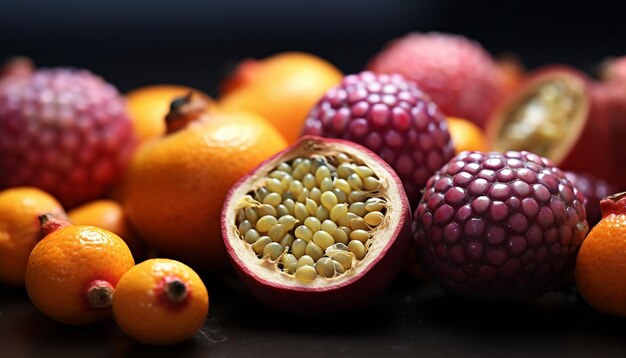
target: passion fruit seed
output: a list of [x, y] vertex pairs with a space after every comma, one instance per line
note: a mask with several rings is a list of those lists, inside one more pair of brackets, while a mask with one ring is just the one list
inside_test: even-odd
[[263, 185], [248, 193], [245, 205], [236, 215], [239, 237], [247, 242], [259, 258], [275, 262], [277, 269], [296, 278], [300, 283], [310, 283], [318, 277], [331, 278], [349, 271], [365, 256], [373, 236], [372, 232], [385, 220], [387, 202], [378, 196], [382, 185], [372, 169], [344, 153], [323, 157], [299, 158], [278, 164], [269, 174]]

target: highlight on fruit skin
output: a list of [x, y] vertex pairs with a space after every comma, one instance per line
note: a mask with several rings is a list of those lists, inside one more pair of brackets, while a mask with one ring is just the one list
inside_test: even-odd
[[41, 231], [45, 236], [33, 249], [28, 260], [25, 277], [25, 286], [31, 301], [38, 310], [53, 320], [70, 325], [84, 325], [98, 322], [111, 316], [111, 306], [114, 289], [122, 275], [134, 265], [132, 254], [123, 240], [113, 233], [96, 227], [71, 225], [49, 214], [44, 214], [40, 218], [42, 224]]
[[603, 218], [591, 230], [582, 245], [577, 257], [575, 272], [576, 285], [583, 298], [597, 311], [607, 314], [626, 317], [626, 282], [624, 278], [626, 274], [626, 191], [603, 198], [600, 203]]
[[189, 339], [202, 327], [209, 310], [209, 295], [200, 277], [188, 266], [178, 261], [167, 259], [151, 259], [143, 262], [130, 269], [119, 281], [113, 299], [113, 311], [116, 322], [124, 332], [133, 338], [145, 344], [162, 345], [169, 345], [178, 343]]
[[418, 251], [420, 265], [438, 285], [450, 292], [462, 296], [477, 299], [517, 302], [537, 296], [561, 284], [572, 271], [578, 251], [588, 230], [582, 193], [550, 160], [528, 152], [509, 151], [504, 153], [463, 152], [442, 167], [428, 182], [422, 199], [414, 214], [413, 228], [415, 245]]
[[67, 208], [101, 196], [122, 176], [135, 145], [135, 139], [124, 99], [113, 85], [87, 70], [72, 68], [40, 68], [28, 73], [18, 73], [12, 72], [0, 79], [0, 166], [0, 188], [19, 186], [32, 186], [37, 187], [53, 195]]
[[408, 200], [397, 175], [381, 158], [360, 145], [348, 141], [304, 135], [298, 142], [264, 162], [235, 184], [229, 191], [222, 210], [222, 235], [230, 260], [239, 276], [256, 298], [275, 309], [300, 314], [338, 313], [359, 309], [371, 303], [390, 285], [399, 270], [410, 240], [410, 216]]

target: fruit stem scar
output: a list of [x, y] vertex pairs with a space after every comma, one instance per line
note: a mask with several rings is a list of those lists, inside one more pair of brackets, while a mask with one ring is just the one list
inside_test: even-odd
[[626, 192], [621, 192], [606, 197], [600, 201], [600, 206], [603, 218], [611, 214], [617, 214], [615, 215], [623, 214], [626, 210]]
[[109, 282], [101, 280], [94, 280], [89, 286], [87, 293], [87, 297], [88, 303], [91, 308], [106, 308], [111, 306], [114, 290], [113, 286]]
[[187, 296], [188, 291], [187, 286], [183, 281], [177, 278], [171, 278], [167, 280], [165, 288], [165, 293], [167, 297], [171, 302], [178, 303], [184, 301]]
[[44, 213], [38, 217], [40, 224], [40, 232], [39, 239], [42, 239], [53, 232], [61, 228], [71, 225], [65, 218], [61, 218], [56, 215], [52, 213]]
[[206, 110], [207, 105], [206, 101], [200, 98], [194, 97], [193, 92], [189, 90], [189, 93], [183, 96], [175, 98], [170, 105], [170, 110], [165, 118], [167, 130], [167, 134], [173, 133], [186, 127], [190, 123], [199, 120], [203, 115]]

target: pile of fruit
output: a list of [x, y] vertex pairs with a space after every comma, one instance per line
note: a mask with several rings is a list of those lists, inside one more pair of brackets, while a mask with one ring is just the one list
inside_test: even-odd
[[196, 89], [175, 85], [151, 85], [121, 95], [114, 86], [87, 70], [68, 68], [37, 69], [23, 57], [7, 63], [0, 73], [0, 283], [25, 287], [35, 307], [54, 320], [73, 325], [89, 324], [113, 316], [122, 330], [135, 339], [149, 344], [173, 344], [188, 339], [202, 326], [209, 310], [208, 292], [197, 272], [207, 280], [227, 275], [232, 268], [254, 297], [277, 310], [307, 315], [361, 309], [381, 295], [401, 270], [420, 271], [447, 292], [470, 299], [521, 302], [566, 285], [576, 285], [583, 298], [598, 311], [626, 317], [626, 194], [626, 170], [621, 155], [626, 129], [626, 59], [607, 61], [600, 81], [565, 65], [551, 65], [528, 72], [513, 59], [495, 59], [475, 41], [457, 35], [417, 32], [392, 41], [370, 60], [363, 72], [345, 76], [329, 62], [305, 53], [281, 53], [262, 60], [245, 60], [223, 83], [219, 101]]

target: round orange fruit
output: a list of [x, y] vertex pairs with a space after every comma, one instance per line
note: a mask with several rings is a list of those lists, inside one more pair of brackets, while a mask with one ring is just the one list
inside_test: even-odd
[[53, 197], [40, 189], [29, 187], [16, 187], [0, 191], [0, 282], [12, 285], [23, 285], [26, 266], [31, 251], [39, 240], [40, 227], [39, 216], [46, 213], [51, 213], [60, 217], [64, 217], [65, 213], [60, 203]]
[[[26, 269], [25, 284], [29, 297], [36, 308], [52, 319], [62, 323], [77, 325], [82, 325], [96, 322], [110, 316], [113, 291], [122, 275], [135, 265], [132, 254], [123, 240], [111, 232], [91, 226], [61, 225], [49, 216], [45, 216], [42, 232], [52, 231], [40, 241], [31, 252]], [[45, 227], [48, 225], [53, 226], [51, 230]]]
[[[235, 182], [265, 159], [286, 147], [286, 141], [276, 130], [261, 117], [247, 113], [213, 114], [208, 121], [191, 122], [188, 126], [143, 146], [136, 152], [126, 175], [124, 189], [124, 209], [133, 227], [147, 245], [161, 254], [178, 259], [197, 268], [224, 268], [228, 263], [220, 232], [220, 211], [227, 192]], [[189, 118], [182, 113], [179, 120], [186, 122]], [[176, 119], [167, 124], [177, 128]], [[183, 107], [198, 109], [191, 105]]]
[[98, 227], [102, 229], [110, 231], [121, 237], [129, 247], [133, 255], [136, 260], [144, 256], [145, 248], [128, 222], [123, 211], [122, 205], [114, 200], [100, 199], [82, 205], [71, 210], [67, 213], [71, 222], [76, 225], [89, 225]]
[[133, 122], [133, 128], [140, 144], [158, 137], [164, 134], [166, 126], [164, 120], [169, 111], [171, 102], [176, 98], [183, 96], [191, 92], [196, 96], [201, 97], [211, 104], [211, 100], [208, 95], [196, 89], [180, 85], [166, 84], [158, 84], [138, 88], [126, 94], [128, 104], [128, 108]]
[[209, 310], [209, 298], [207, 290], [199, 276], [188, 266], [178, 261], [166, 259], [150, 259], [133, 267], [120, 280], [116, 288], [113, 299], [113, 311], [116, 322], [125, 333], [142, 343], [160, 345], [166, 345], [178, 343], [191, 338], [203, 324]]
[[222, 85], [223, 91], [222, 97], [219, 103], [220, 109], [228, 111], [243, 110], [254, 112], [264, 117], [276, 127], [289, 143], [295, 142], [300, 135], [308, 113], [316, 102], [323, 96], [326, 91], [340, 82], [343, 76], [337, 68], [327, 61], [311, 54], [296, 52], [287, 52], [277, 54], [261, 60], [244, 60], [231, 77], [226, 79]]
[[463, 151], [476, 151], [487, 152], [491, 148], [485, 134], [480, 127], [468, 120], [454, 117], [447, 117], [448, 122], [448, 126], [452, 140], [455, 146], [456, 155], [457, 154]]
[[594, 226], [585, 239], [578, 254], [575, 269], [575, 277], [577, 286], [584, 299], [595, 309], [604, 313], [626, 317], [626, 191], [603, 199], [600, 203], [603, 216], [599, 223]]

